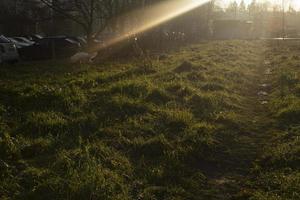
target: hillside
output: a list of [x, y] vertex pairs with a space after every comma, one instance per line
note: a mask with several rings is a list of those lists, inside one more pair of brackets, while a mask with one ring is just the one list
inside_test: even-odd
[[153, 66], [146, 66], [139, 60], [108, 62], [96, 65], [76, 65], [57, 63], [34, 63], [0, 67], [0, 199], [90, 199], [113, 200], [139, 199], [143, 200], [180, 199], [228, 199], [277, 200], [300, 199], [300, 165], [299, 161], [300, 111], [300, 83], [299, 79], [300, 67], [299, 45], [286, 43], [282, 44], [273, 44], [260, 41], [211, 41], [189, 46], [152, 60]]

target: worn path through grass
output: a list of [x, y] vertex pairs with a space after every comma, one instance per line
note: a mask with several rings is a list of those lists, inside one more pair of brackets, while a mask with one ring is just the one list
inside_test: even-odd
[[229, 144], [231, 149], [231, 156], [223, 159], [227, 159], [231, 161], [229, 166], [223, 166], [224, 171], [221, 170], [212, 176], [211, 183], [216, 187], [219, 192], [216, 199], [237, 199], [241, 200], [250, 198], [252, 195], [252, 183], [255, 178], [253, 171], [255, 171], [256, 163], [261, 155], [265, 146], [270, 141], [270, 135], [268, 134], [273, 128], [274, 119], [273, 121], [268, 105], [270, 98], [269, 96], [272, 89], [272, 66], [265, 54], [267, 50], [267, 46], [264, 44], [257, 47], [257, 55], [259, 62], [253, 65], [252, 71], [249, 75], [251, 79], [250, 83], [242, 92], [245, 98], [243, 103], [245, 108], [241, 116], [242, 123], [244, 127]]

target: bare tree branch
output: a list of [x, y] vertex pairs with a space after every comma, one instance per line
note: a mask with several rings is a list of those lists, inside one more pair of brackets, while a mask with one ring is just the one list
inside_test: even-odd
[[59, 6], [57, 6], [53, 5], [51, 1], [49, 0], [39, 0], [43, 3], [48, 7], [55, 11], [56, 12], [64, 16], [80, 25], [85, 29], [87, 29], [88, 28], [86, 24], [75, 16], [71, 15], [69, 11], [65, 10]]

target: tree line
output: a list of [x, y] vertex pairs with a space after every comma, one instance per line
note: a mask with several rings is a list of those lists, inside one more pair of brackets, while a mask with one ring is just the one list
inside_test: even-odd
[[97, 34], [105, 29], [108, 30], [116, 31], [121, 28], [123, 22], [118, 21], [120, 16], [138, 8], [147, 7], [165, 0], [1, 0], [0, 5], [2, 11], [0, 14], [0, 23], [2, 26], [2, 32], [9, 35], [18, 33], [29, 34], [42, 32], [48, 34], [57, 34], [68, 29], [76, 33], [80, 32], [88, 37], [92, 37], [93, 34]]
[[[78, 35], [85, 35], [89, 39], [105, 30], [108, 32], [117, 32], [121, 29], [125, 22], [119, 17], [131, 11], [143, 8], [167, 0], [1, 0], [0, 5], [1, 9], [0, 14], [0, 33], [9, 35], [43, 33], [46, 35], [67, 34]], [[165, 24], [161, 30], [168, 28], [171, 31], [179, 31], [184, 33], [190, 37], [199, 37], [197, 38], [209, 37], [212, 28], [210, 23], [214, 20], [222, 19], [245, 20], [252, 20], [257, 30], [262, 30], [262, 26], [268, 26], [268, 29], [274, 30], [280, 27], [282, 22], [281, 17], [282, 17], [281, 8], [275, 5], [267, 3], [259, 3], [255, 0], [247, 6], [243, 0], [239, 5], [236, 1], [232, 1], [226, 8], [218, 6], [218, 0], [212, 0], [205, 5], [182, 16], [171, 22]], [[299, 29], [299, 13], [291, 7], [286, 12], [286, 26], [294, 26]], [[135, 18], [131, 21], [125, 23], [134, 23]]]

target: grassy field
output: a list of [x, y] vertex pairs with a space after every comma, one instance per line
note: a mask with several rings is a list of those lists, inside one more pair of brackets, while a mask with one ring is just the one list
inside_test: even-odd
[[64, 199], [139, 200], [203, 200], [231, 199], [242, 200], [300, 200], [300, 53], [300, 46], [286, 43], [282, 44], [273, 44], [260, 41], [212, 41], [186, 47], [152, 59], [153, 66], [144, 66], [140, 60], [109, 62], [96, 65], [76, 65], [56, 63], [34, 63], [0, 67], [0, 199], [57, 200]]

